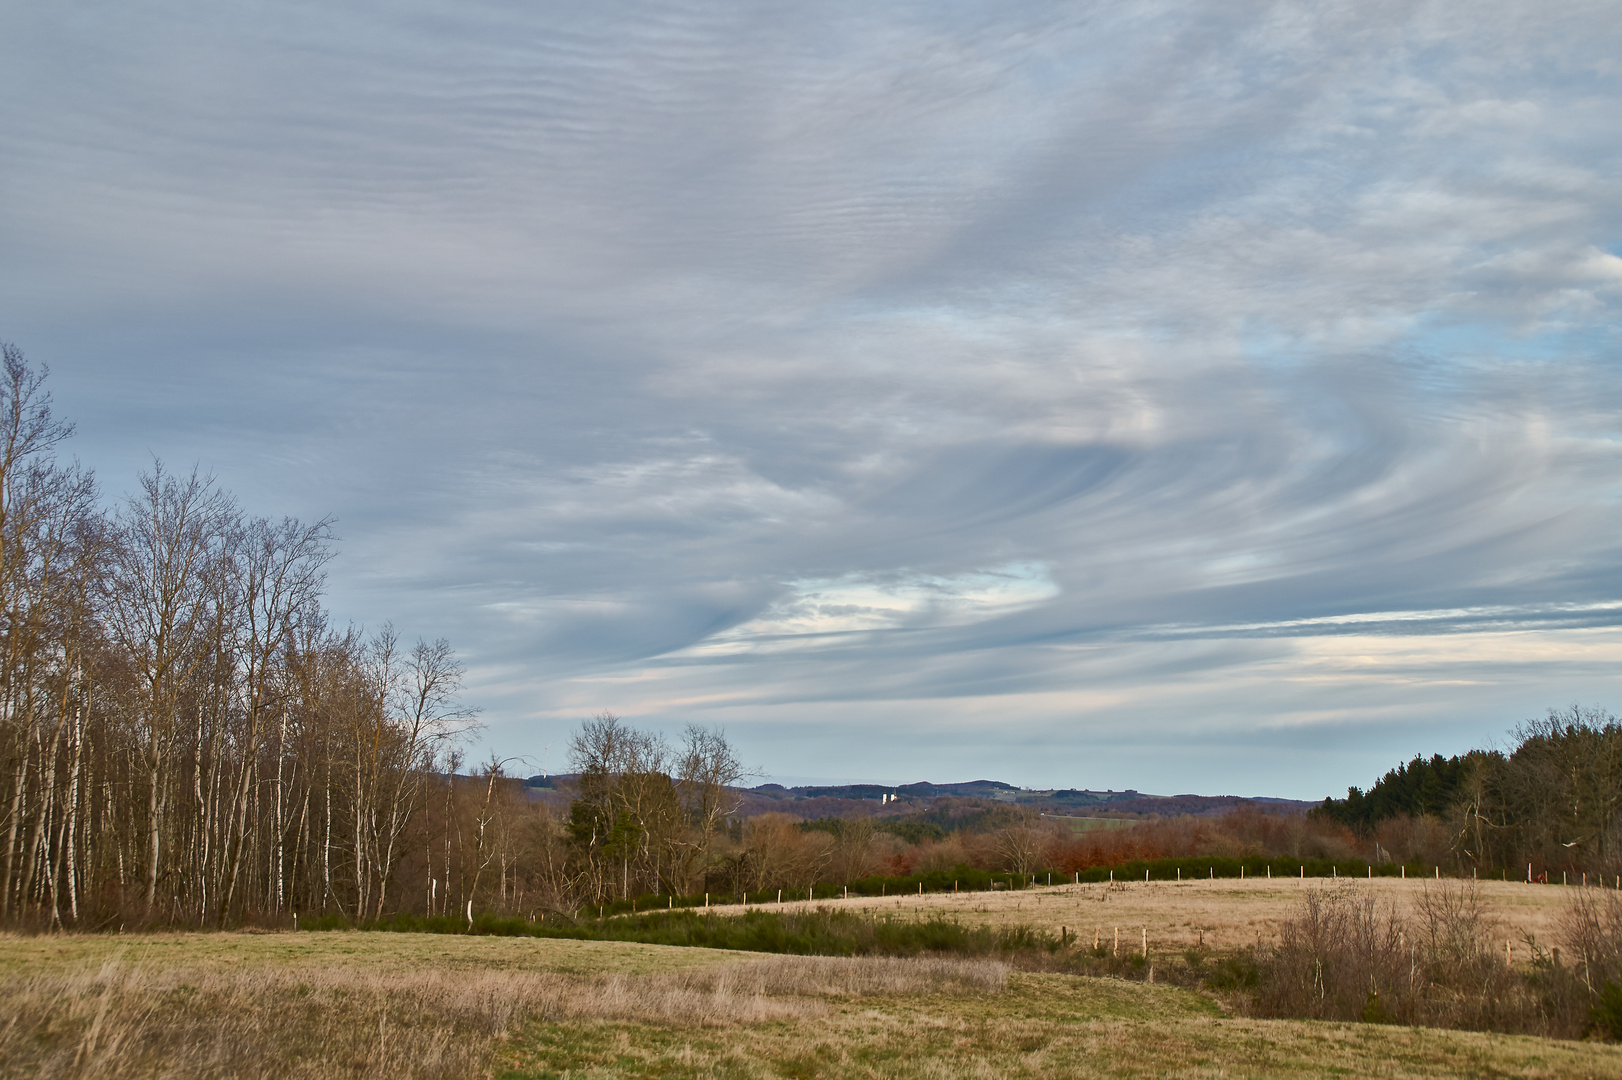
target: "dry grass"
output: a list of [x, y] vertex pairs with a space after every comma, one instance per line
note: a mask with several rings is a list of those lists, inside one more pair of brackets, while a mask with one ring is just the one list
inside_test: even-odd
[[[1218, 952], [1275, 941], [1284, 922], [1298, 912], [1306, 891], [1332, 884], [1323, 878], [1226, 879], [1173, 882], [1061, 885], [1024, 890], [838, 900], [782, 904], [782, 910], [818, 906], [889, 913], [903, 917], [943, 917], [992, 926], [1032, 925], [1056, 933], [1065, 926], [1089, 945], [1095, 933], [1108, 944], [1116, 927], [1121, 929], [1123, 950], [1128, 940], [1136, 947], [1147, 929], [1152, 952], [1178, 952], [1201, 943]], [[1529, 933], [1542, 942], [1554, 938], [1575, 889], [1481, 880], [1476, 886], [1486, 909], [1506, 940], [1521, 943]], [[1434, 880], [1376, 878], [1371, 881], [1353, 879], [1382, 899], [1410, 908]], [[717, 913], [742, 910], [734, 906], [714, 908]]]
[[5, 983], [4, 1004], [10, 1018], [0, 1039], [0, 1069], [8, 1076], [66, 1077], [231, 1076], [264, 1075], [311, 1077], [344, 1075], [420, 1077], [466, 1076], [478, 1070], [496, 1038], [530, 1016], [532, 1007], [563, 991], [558, 981], [577, 977], [512, 974], [387, 974], [340, 968], [298, 973], [268, 969], [233, 972], [141, 968], [110, 960], [96, 972], [77, 975], [34, 975]]
[[516, 970], [588, 974], [646, 974], [739, 961], [737, 952], [699, 948], [671, 950], [624, 942], [379, 933], [179, 933], [110, 935], [23, 935], [0, 932], [0, 971], [6, 976], [87, 970], [117, 956], [123, 964], [155, 969], [180, 966], [193, 971], [238, 971], [260, 968], [316, 970], [337, 966], [380, 972]]
[[[351, 964], [328, 954], [319, 960], [235, 969], [220, 957], [240, 943], [238, 934], [193, 937], [200, 964], [131, 962], [138, 945], [92, 969], [53, 971], [37, 962], [0, 980], [0, 1002], [7, 1020], [0, 1030], [0, 1075], [37, 1077], [274, 1076], [464, 1077], [484, 1073], [496, 1044], [525, 1023], [561, 1025], [620, 1020], [690, 1029], [818, 1020], [829, 1011], [828, 999], [864, 995], [995, 993], [1006, 983], [1007, 968], [991, 961], [726, 956], [729, 963], [687, 964], [689, 950], [642, 948], [645, 968], [675, 967], [662, 973], [588, 975], [554, 970], [414, 966], [396, 953], [419, 943], [400, 935], [350, 935], [373, 949], [382, 963]], [[485, 949], [480, 939], [450, 939], [447, 951], [475, 957]]]
[[1622, 1050], [1613, 1045], [1373, 1025], [1233, 1019], [1200, 994], [1160, 985], [1008, 970], [989, 961], [772, 956], [615, 943], [358, 933], [306, 935], [158, 935], [0, 939], [0, 1075], [55, 1077], [624, 1077], [628, 1076], [936, 1080], [1008, 1077], [1622, 1077]]
[[1007, 1077], [1055, 1080], [1072, 1077], [1417, 1077], [1622, 1077], [1622, 1053], [1612, 1046], [1465, 1032], [1312, 1022], [1235, 1019], [1220, 1016], [1210, 1002], [1187, 991], [1108, 980], [1014, 972], [1006, 991], [992, 997], [902, 997], [831, 1004], [828, 1013], [814, 1022], [767, 1022], [742, 1029], [677, 1027], [627, 1022], [539, 1023], [497, 1049], [498, 1075], [511, 1078], [571, 1077], [575, 1080], [653, 1076], [681, 1080], [716, 1077], [740, 1080], [824, 1077], [841, 1080], [970, 1080]]

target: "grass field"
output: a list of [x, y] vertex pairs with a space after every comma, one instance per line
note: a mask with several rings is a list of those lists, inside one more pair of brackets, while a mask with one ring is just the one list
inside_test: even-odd
[[[783, 909], [823, 906], [889, 913], [912, 918], [939, 916], [995, 926], [1027, 924], [1057, 933], [1062, 926], [1089, 942], [1095, 933], [1107, 943], [1117, 928], [1137, 946], [1147, 930], [1151, 951], [1176, 952], [1200, 943], [1217, 952], [1274, 940], [1280, 923], [1296, 911], [1305, 889], [1332, 886], [1332, 880], [1318, 878], [1224, 879], [1171, 882], [1119, 882], [1114, 885], [1058, 885], [1021, 890], [967, 893], [930, 893], [900, 897], [785, 903]], [[1526, 934], [1548, 942], [1573, 891], [1561, 887], [1482, 881], [1475, 884], [1502, 937], [1523, 952]], [[1384, 900], [1407, 905], [1435, 881], [1378, 877], [1354, 882]], [[737, 912], [741, 907], [715, 907], [716, 912]]]
[[910, 1078], [1223, 1077], [1613, 1077], [1622, 1075], [1622, 1058], [1613, 1048], [1528, 1038], [1418, 1029], [1225, 1019], [1211, 1002], [1186, 991], [1115, 981], [1014, 973], [1002, 993], [978, 995], [875, 995], [828, 1001], [828, 1013], [813, 1020], [771, 1021], [747, 1027], [679, 1029], [636, 1023], [540, 1024], [497, 1052], [498, 1075], [508, 1077], [771, 1077]]
[[[996, 961], [773, 956], [607, 942], [375, 933], [0, 937], [0, 1073], [6, 1076], [595, 1077], [867, 1078], [1149, 1076], [1622, 1077], [1622, 1048], [1610, 1045], [1379, 1026], [1247, 1020], [1225, 1016], [1217, 1001], [1183, 989], [1123, 981], [1010, 971]], [[1056, 892], [995, 900], [998, 918], [1033, 913], [1029, 905], [1101, 904]], [[1152, 890], [1141, 890], [1138, 910], [1151, 911]]]

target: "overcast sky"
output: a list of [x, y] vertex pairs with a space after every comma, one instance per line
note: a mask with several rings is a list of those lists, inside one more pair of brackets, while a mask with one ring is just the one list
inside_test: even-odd
[[1400, 758], [1500, 741], [1517, 721], [1574, 701], [1622, 710], [1622, 378], [1617, 357], [1622, 287], [1622, 23], [1614, 3], [784, 3], [9, 4], [0, 9], [0, 336], [50, 368], [58, 410], [80, 425], [72, 447], [116, 500], [153, 459], [212, 470], [254, 512], [340, 519], [329, 601], [341, 618], [453, 642], [486, 725], [474, 754], [526, 755], [556, 771], [569, 729], [602, 708], [644, 725], [720, 724], [766, 777], [945, 781], [992, 777], [1020, 784], [1317, 797], [1369, 782]]

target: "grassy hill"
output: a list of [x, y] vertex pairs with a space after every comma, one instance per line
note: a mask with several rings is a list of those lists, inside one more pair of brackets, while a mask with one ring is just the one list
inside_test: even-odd
[[1389, 1026], [1234, 1019], [1211, 997], [1167, 986], [1011, 970], [990, 960], [779, 957], [621, 943], [352, 932], [320, 934], [189, 934], [0, 938], [0, 1007], [11, 1020], [0, 1034], [0, 1074], [42, 1077], [112, 1075], [364, 1077], [800, 1077], [857, 1078], [1248, 1076], [1622, 1077], [1622, 1052], [1610, 1045]]

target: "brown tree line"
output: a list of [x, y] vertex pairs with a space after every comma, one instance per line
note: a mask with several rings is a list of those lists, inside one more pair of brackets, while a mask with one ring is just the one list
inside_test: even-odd
[[332, 913], [361, 921], [430, 901], [401, 886], [402, 866], [428, 843], [426, 805], [443, 784], [452, 740], [472, 719], [457, 701], [462, 669], [444, 640], [404, 645], [389, 626], [370, 636], [334, 626], [321, 605], [325, 566], [334, 555], [331, 523], [249, 516], [209, 476], [154, 467], [116, 508], [103, 508], [91, 473], [57, 456], [73, 427], [53, 417], [43, 369], [31, 369], [19, 349], [5, 344], [0, 382], [0, 836], [0, 922], [90, 926], [124, 922], [224, 925], [251, 919], [287, 920], [293, 913]]

